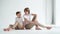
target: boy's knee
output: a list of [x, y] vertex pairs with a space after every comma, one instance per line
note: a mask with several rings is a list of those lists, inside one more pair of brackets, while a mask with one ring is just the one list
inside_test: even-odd
[[17, 24], [19, 24], [19, 22], [14, 23]]
[[12, 26], [14, 25], [9, 25], [10, 28], [14, 27]]
[[28, 24], [26, 25], [25, 26], [26, 29], [30, 29], [35, 25], [33, 24]]

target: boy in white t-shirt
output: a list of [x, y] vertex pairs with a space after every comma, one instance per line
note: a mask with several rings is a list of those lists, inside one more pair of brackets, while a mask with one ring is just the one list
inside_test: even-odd
[[23, 24], [23, 19], [22, 19], [20, 11], [18, 11], [17, 13], [16, 11], [16, 16], [17, 16], [15, 20], [15, 24], [13, 25], [9, 25], [9, 27], [5, 29], [4, 30], [4, 31], [8, 31], [12, 29], [18, 29], [23, 30], [24, 29]]
[[[36, 30], [41, 30], [38, 26], [49, 29], [51, 29], [51, 27], [47, 26], [45, 26], [39, 23], [36, 19], [37, 15], [35, 14], [30, 14], [30, 11], [28, 7], [24, 9], [24, 13], [26, 14], [23, 15], [25, 23], [24, 21], [24, 24], [26, 25], [24, 25], [26, 29], [30, 29], [35, 25], [36, 26]], [[33, 16], [33, 19], [31, 21], [31, 16]]]
[[20, 29], [23, 29], [23, 18], [21, 17], [21, 13], [20, 12], [16, 12], [16, 17], [17, 15], [15, 23], [13, 27], [14, 29], [17, 25]]

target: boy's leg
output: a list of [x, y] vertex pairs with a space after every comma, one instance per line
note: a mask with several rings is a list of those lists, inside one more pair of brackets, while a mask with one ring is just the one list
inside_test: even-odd
[[35, 25], [31, 23], [27, 24], [25, 26], [26, 29], [30, 29]]
[[17, 25], [20, 30], [23, 30], [24, 28], [23, 24], [19, 23], [17, 24], [19, 25]]
[[8, 31], [12, 29], [13, 25], [9, 25], [8, 28], [4, 29], [4, 31]]
[[47, 27], [41, 24], [37, 21], [36, 22], [36, 17], [38, 16], [35, 15], [32, 20], [32, 23], [33, 21], [37, 28], [38, 26], [38, 25], [44, 28], [51, 29], [51, 27]]
[[12, 28], [15, 29], [19, 23], [17, 21], [13, 26]]
[[[17, 30], [19, 29], [18, 24], [14, 29]], [[10, 26], [8, 27], [13, 29], [13, 27], [13, 25], [8, 25]]]
[[23, 21], [23, 25], [25, 29], [31, 29], [32, 28], [34, 24], [31, 23], [31, 21]]
[[37, 15], [35, 15], [32, 20], [32, 21], [36, 26], [37, 28], [38, 26], [38, 25], [45, 28], [45, 26], [44, 26], [39, 23], [38, 22], [36, 19]]
[[39, 26], [44, 28], [47, 27], [41, 24], [37, 21], [32, 22], [37, 26]]
[[29, 22], [31, 23], [25, 25], [26, 30], [27, 29], [31, 29], [34, 25], [39, 29], [36, 30], [42, 30], [39, 28], [38, 28], [38, 26], [38, 24], [33, 22]]
[[35, 25], [45, 28], [50, 29], [53, 27], [49, 27], [48, 25], [48, 27], [41, 24], [37, 21], [33, 22], [35, 23]]
[[26, 29], [30, 29], [35, 25], [36, 26], [36, 30], [40, 30], [42, 29], [38, 28], [38, 26], [33, 23], [28, 23], [30, 24], [26, 24], [25, 27]]
[[10, 26], [9, 24], [9, 28], [13, 28], [13, 27], [12, 23]]
[[[14, 29], [16, 30], [20, 29], [18, 27], [18, 24]], [[13, 25], [9, 25], [9, 27], [13, 29], [13, 27]]]
[[[33, 23], [36, 21], [27, 21], [28, 24], [27, 25], [25, 21], [24, 24], [24, 25], [26, 29], [31, 29], [35, 24], [36, 28], [39, 26], [38, 23]], [[38, 30], [41, 30], [39, 27]], [[26, 25], [25, 26], [25, 24], [26, 24]]]
[[39, 23], [35, 22], [37, 23], [34, 22], [30, 22], [36, 26], [36, 30], [41, 30], [41, 28], [39, 28]]

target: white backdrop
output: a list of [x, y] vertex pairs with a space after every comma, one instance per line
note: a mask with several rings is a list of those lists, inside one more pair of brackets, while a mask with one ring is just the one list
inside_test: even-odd
[[55, 21], [57, 26], [60, 26], [60, 3], [59, 5], [60, 1], [59, 3], [60, 0], [56, 0], [55, 9], [56, 7], [55, 12], [55, 18], [56, 20]]
[[[46, 20], [46, 15], [45, 15], [46, 14], [45, 12], [46, 12], [46, 9], [45, 8], [47, 7], [45, 3], [45, 0], [44, 1], [43, 0], [0, 0], [0, 28], [7, 27], [9, 24], [14, 24], [15, 18], [17, 16], [15, 14], [16, 11], [18, 11], [18, 10], [21, 11], [23, 15], [23, 11], [25, 7], [29, 7], [31, 11], [31, 13], [35, 13], [38, 14], [38, 17], [39, 19], [38, 20], [39, 20], [39, 22], [41, 22], [42, 24], [46, 23], [45, 19]], [[24, 31], [22, 32], [22, 31], [13, 31], [12, 32], [10, 31], [10, 32], [3, 32], [3, 31], [1, 31], [1, 29], [0, 29], [0, 32], [1, 34], [9, 34], [10, 33], [10, 34], [19, 34], [19, 33], [25, 34], [26, 33], [26, 34], [40, 34], [41, 33], [41, 34], [60, 34], [60, 31], [59, 31], [60, 30], [60, 28], [57, 30], [57, 28], [55, 30], [53, 29], [53, 31], [52, 30], [46, 31], [44, 30], [43, 31], [41, 30], [41, 31]], [[60, 3], [60, 0], [56, 0], [56, 3], [55, 3], [55, 22], [57, 26], [60, 26], [60, 4], [59, 4]], [[47, 19], [51, 17], [48, 16], [48, 18]], [[47, 22], [49, 22], [48, 24], [51, 22], [47, 21]], [[31, 1], [33, 1], [31, 2]], [[33, 2], [35, 2], [33, 3]], [[52, 7], [50, 6], [50, 7]], [[58, 32], [59, 31], [59, 32]], [[57, 32], [57, 33], [56, 33]]]
[[[38, 15], [38, 18], [37, 18], [38, 19], [40, 23], [44, 24], [46, 22], [46, 17], [45, 17], [46, 10], [45, 9], [46, 9], [46, 5], [45, 5], [46, 3], [45, 3], [45, 0], [0, 0], [0, 2], [1, 4], [0, 4], [0, 15], [1, 15], [0, 20], [1, 23], [0, 24], [2, 24], [1, 26], [5, 26], [6, 27], [7, 25], [12, 24], [15, 22], [15, 17], [17, 16], [15, 15], [16, 11], [21, 11], [22, 14], [24, 13], [24, 9], [25, 7], [29, 7], [31, 12], [31, 13], [36, 13]], [[6, 25], [6, 26], [5, 25]]]
[[[50, 24], [51, 23], [51, 14], [50, 14], [51, 13], [50, 11], [51, 11], [51, 6], [50, 6], [51, 4], [50, 4], [50, 1], [47, 2], [48, 3], [48, 5], [46, 5], [46, 0], [0, 0], [0, 27], [1, 27], [3, 26], [6, 27], [7, 25], [9, 25], [9, 24], [14, 24], [16, 15], [15, 14], [16, 11], [21, 11], [22, 14], [24, 13], [24, 9], [25, 7], [29, 7], [30, 8], [31, 13], [36, 13], [38, 15], [38, 18], [37, 18], [38, 20], [41, 24], [45, 24], [46, 23]], [[60, 14], [60, 12], [59, 12], [59, 1], [58, 0], [56, 0], [56, 11], [55, 12], [56, 12], [55, 17], [56, 17], [55, 20], [57, 26], [58, 25], [59, 26], [60, 23], [59, 23], [60, 21], [59, 20], [60, 18], [59, 18], [60, 17], [59, 14]], [[47, 14], [48, 16], [46, 17]], [[48, 10], [47, 9], [48, 8]], [[47, 12], [47, 11], [49, 11]], [[50, 9], [49, 8], [50, 8]], [[49, 14], [48, 14], [49, 13]], [[49, 21], [50, 20], [50, 21]]]

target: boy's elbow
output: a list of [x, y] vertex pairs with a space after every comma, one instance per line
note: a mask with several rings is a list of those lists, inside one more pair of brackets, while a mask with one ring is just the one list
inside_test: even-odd
[[37, 14], [34, 14], [34, 16], [37, 16]]
[[33, 16], [37, 16], [37, 14], [32, 14]]

